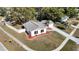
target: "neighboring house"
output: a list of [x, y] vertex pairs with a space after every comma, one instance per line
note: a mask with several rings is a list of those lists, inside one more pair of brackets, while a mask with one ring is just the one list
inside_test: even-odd
[[63, 22], [65, 22], [70, 18], [68, 16], [65, 16], [61, 18], [62, 23]]
[[23, 25], [25, 29], [27, 34], [31, 36], [31, 37], [36, 36], [40, 34], [46, 33], [46, 28], [48, 28], [44, 25], [46, 24], [42, 24], [44, 23], [37, 21], [38, 22], [31, 21], [29, 21], [23, 24]]

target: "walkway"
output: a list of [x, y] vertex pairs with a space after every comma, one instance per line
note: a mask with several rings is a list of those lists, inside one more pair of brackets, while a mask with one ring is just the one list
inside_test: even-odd
[[26, 32], [25, 31], [25, 29], [17, 29], [10, 25], [9, 26], [6, 22], [6, 26], [11, 29], [18, 33]]
[[[78, 42], [79, 42], [79, 39], [77, 39], [76, 38], [72, 36], [75, 32], [77, 28], [76, 28], [70, 33], [70, 35], [60, 44], [60, 46], [53, 51], [60, 51], [67, 43], [69, 41], [69, 39], [73, 40], [73, 41], [77, 41], [77, 43], [79, 44]], [[64, 33], [64, 34], [67, 34], [63, 32], [63, 33], [61, 32], [62, 34]], [[78, 28], [79, 24], [77, 25]], [[59, 32], [60, 33], [60, 32]], [[68, 34], [67, 35], [68, 35]], [[65, 35], [66, 36], [66, 35]]]
[[0, 51], [8, 51], [8, 50], [0, 41]]
[[71, 25], [71, 27], [76, 28], [79, 28], [79, 26], [77, 27], [75, 25]]
[[[79, 39], [73, 36], [71, 36], [67, 33], [55, 27], [50, 28], [52, 29], [52, 32], [53, 30], [66, 37], [69, 37], [69, 39], [70, 39], [78, 44], [79, 44]], [[77, 29], [76, 27], [75, 29]], [[76, 25], [79, 26], [79, 25]], [[70, 36], [70, 37], [69, 36]]]
[[0, 26], [0, 30], [1, 30], [11, 38], [21, 46], [26, 50], [31, 51], [32, 51], [34, 50], [28, 47], [28, 46], [24, 44], [13, 36], [7, 32], [1, 27]]

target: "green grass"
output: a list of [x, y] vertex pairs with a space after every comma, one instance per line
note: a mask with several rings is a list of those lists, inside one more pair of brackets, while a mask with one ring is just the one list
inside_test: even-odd
[[69, 26], [66, 28], [65, 27], [62, 23], [61, 25], [57, 25], [56, 27], [70, 34], [72, 32], [73, 28], [72, 29], [71, 25], [67, 25]]
[[[10, 51], [24, 51], [24, 49], [18, 44], [14, 41], [13, 42], [12, 38], [9, 37], [4, 33], [0, 30], [0, 42], [2, 42], [6, 48]], [[9, 42], [10, 40], [11, 42], [12, 43]]]
[[70, 40], [69, 40], [65, 46], [60, 50], [63, 51], [75, 51], [76, 49], [76, 43]]
[[75, 37], [79, 38], [79, 30], [78, 28], [74, 34]]
[[69, 27], [64, 30], [64, 31], [70, 34], [73, 30], [73, 28], [71, 27]]
[[18, 33], [12, 30], [5, 26], [3, 26], [1, 27], [5, 29], [4, 30], [8, 32], [18, 39], [19, 40], [31, 48], [39, 51], [49, 51], [54, 49], [58, 47], [62, 42], [62, 41], [66, 38], [56, 32], [51, 32], [47, 35], [43, 36], [45, 35], [41, 36], [39, 36], [35, 39], [41, 39], [39, 40], [27, 40], [27, 38], [25, 34], [25, 33], [18, 34]]
[[[39, 39], [40, 41], [44, 43], [41, 43], [44, 49], [46, 47], [47, 50], [52, 50], [58, 47], [63, 41], [65, 39], [65, 37], [63, 37], [63, 36], [61, 37], [61, 35], [56, 32], [49, 32], [48, 34], [39, 36], [36, 38], [35, 39]], [[41, 50], [41, 46], [40, 46], [40, 50]], [[39, 44], [40, 45], [40, 44]]]

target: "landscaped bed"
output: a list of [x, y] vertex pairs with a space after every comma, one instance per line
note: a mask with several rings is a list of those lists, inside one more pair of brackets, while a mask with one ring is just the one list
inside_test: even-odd
[[24, 51], [24, 49], [18, 44], [14, 41], [13, 42], [12, 38], [8, 37], [5, 33], [0, 30], [0, 42], [2, 42], [6, 48], [10, 51]]
[[75, 37], [79, 38], [79, 30], [78, 28], [74, 34]]
[[70, 40], [69, 40], [65, 46], [60, 50], [63, 51], [76, 51], [77, 48], [76, 43]]
[[19, 40], [25, 44], [29, 47], [35, 50], [41, 51], [39, 50], [43, 51], [47, 51], [55, 49], [62, 43], [65, 38], [66, 37], [64, 37], [56, 32], [50, 32], [46, 34], [35, 37], [37, 38], [32, 38], [35, 40], [28, 40], [27, 35], [26, 37], [25, 33], [18, 34], [18, 33], [12, 30], [6, 26], [2, 26], [2, 28], [5, 28], [3, 29], [11, 34]]

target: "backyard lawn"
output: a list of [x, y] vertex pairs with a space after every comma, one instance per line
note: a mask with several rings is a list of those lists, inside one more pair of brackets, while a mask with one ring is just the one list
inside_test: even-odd
[[63, 31], [67, 32], [69, 35], [73, 30], [74, 29], [70, 26], [64, 30]]
[[65, 27], [65, 25], [61, 24], [55, 24], [55, 26], [63, 31], [68, 33], [69, 35], [71, 33], [74, 28], [71, 27], [71, 25], [69, 25]]
[[28, 40], [27, 35], [26, 37], [25, 33], [18, 34], [18, 33], [5, 26], [3, 26], [1, 27], [5, 29], [4, 30], [8, 32], [18, 39], [19, 40], [25, 44], [29, 47], [35, 50], [42, 51], [48, 51], [52, 50], [56, 48], [62, 43], [65, 38], [66, 37], [64, 37], [56, 32], [50, 32], [46, 34], [38, 36], [32, 39], [35, 39], [33, 40]]
[[74, 34], [75, 37], [79, 38], [79, 30], [78, 28]]
[[65, 46], [60, 50], [63, 51], [76, 51], [77, 47], [76, 43], [70, 40], [69, 40]]
[[71, 26], [72, 24], [76, 26], [79, 22], [79, 20], [71, 18], [72, 19], [70, 19], [67, 21]]

